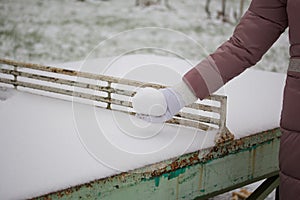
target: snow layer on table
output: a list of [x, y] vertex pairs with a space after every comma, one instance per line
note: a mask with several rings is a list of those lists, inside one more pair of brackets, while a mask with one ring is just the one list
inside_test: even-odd
[[249, 69], [223, 87], [224, 94], [228, 97], [227, 118], [227, 126], [232, 133], [234, 134], [237, 139], [255, 133], [279, 127], [283, 96], [283, 92], [286, 76], [285, 74]]
[[[169, 125], [149, 124], [132, 116], [106, 110], [83, 104], [35, 95], [10, 89], [0, 89], [0, 122], [1, 126], [0, 137], [0, 157], [1, 161], [0, 170], [0, 199], [11, 199], [28, 198], [108, 176], [184, 154], [195, 150], [213, 146], [214, 132], [204, 132], [182, 127]], [[217, 92], [228, 95], [227, 127], [235, 134], [237, 138], [273, 128], [278, 127], [281, 106], [282, 92], [285, 76], [281, 74], [252, 70], [247, 70], [244, 74], [235, 79]], [[196, 63], [172, 58], [144, 55], [134, 55], [123, 57], [117, 60], [112, 58], [92, 60], [87, 62], [66, 63], [61, 65], [63, 67], [133, 79], [170, 85], [177, 83], [183, 74]]]
[[[277, 73], [258, 70], [254, 70], [250, 68], [218, 90], [216, 94], [224, 95], [228, 97], [227, 112], [227, 126], [235, 135], [237, 139], [245, 136], [274, 128], [279, 127], [281, 109], [282, 105], [283, 90], [285, 82], [286, 75], [282, 73]], [[95, 72], [95, 66], [98, 66], [97, 71], [98, 73], [137, 80], [147, 82], [152, 82], [167, 85], [172, 85], [177, 83], [185, 73], [195, 65], [198, 61], [183, 60], [178, 58], [146, 55], [131, 55], [126, 57], [99, 59], [86, 61], [67, 63], [60, 66], [72, 69], [75, 65], [79, 70]]]

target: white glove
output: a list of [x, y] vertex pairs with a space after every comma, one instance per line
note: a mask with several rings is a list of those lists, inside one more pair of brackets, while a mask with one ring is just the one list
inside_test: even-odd
[[137, 117], [150, 122], [157, 123], [162, 123], [172, 118], [176, 114], [185, 106], [190, 104], [197, 100], [197, 98], [192, 92], [186, 84], [183, 81], [171, 88], [159, 89], [159, 90], [151, 88], [143, 88], [139, 89], [134, 97], [133, 96], [132, 103], [133, 107], [137, 114], [136, 115]]

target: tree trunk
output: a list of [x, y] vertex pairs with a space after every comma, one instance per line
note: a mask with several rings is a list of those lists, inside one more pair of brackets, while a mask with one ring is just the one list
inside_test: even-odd
[[211, 0], [206, 0], [205, 9], [205, 10], [207, 14], [208, 18], [211, 18], [210, 5]]
[[239, 17], [241, 18], [243, 14], [244, 10], [244, 0], [241, 0], [240, 5], [240, 16]]
[[138, 0], [135, 1], [135, 6], [140, 6], [140, 1]]
[[169, 0], [165, 0], [165, 6], [170, 9], [171, 7], [169, 3]]
[[222, 0], [222, 9], [221, 13], [223, 17], [225, 17], [226, 5], [226, 0]]

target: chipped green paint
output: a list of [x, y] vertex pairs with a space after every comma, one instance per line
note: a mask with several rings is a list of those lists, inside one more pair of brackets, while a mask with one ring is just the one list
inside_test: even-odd
[[230, 142], [226, 144], [183, 155], [181, 157], [164, 161], [156, 164], [129, 172], [123, 173], [103, 179], [97, 180], [43, 196], [37, 199], [100, 199], [102, 200], [145, 199], [153, 200], [158, 199], [205, 199], [232, 189], [243, 186], [278, 173], [278, 156], [280, 137], [280, 133], [279, 128], [261, 133]]
[[156, 177], [154, 178], [155, 182], [155, 186], [158, 187], [159, 186], [160, 178], [161, 177]]
[[170, 180], [171, 179], [176, 178], [181, 174], [185, 173], [186, 169], [185, 168], [181, 168], [179, 169], [178, 169], [169, 173], [163, 175], [163, 176], [168, 178]]
[[[172, 172], [163, 174], [162, 176], [159, 176], [148, 179], [149, 180], [150, 180], [154, 179], [154, 183], [156, 187], [158, 187], [160, 182], [161, 177], [162, 178], [165, 178], [169, 180], [175, 178], [176, 178], [181, 174], [185, 173], [186, 169], [184, 168], [180, 168], [182, 169], [178, 169]], [[147, 179], [143, 179], [142, 181], [147, 181]]]

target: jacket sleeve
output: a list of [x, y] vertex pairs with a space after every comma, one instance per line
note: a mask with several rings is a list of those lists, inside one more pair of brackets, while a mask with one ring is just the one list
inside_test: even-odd
[[230, 80], [241, 73], [247, 68], [256, 64], [266, 52], [285, 30], [288, 24], [286, 9], [286, 2], [283, 0], [253, 0], [245, 14], [241, 19], [239, 24], [237, 25], [231, 38], [223, 44], [212, 54], [198, 64], [184, 75], [183, 80], [199, 99], [203, 99], [210, 95]]

